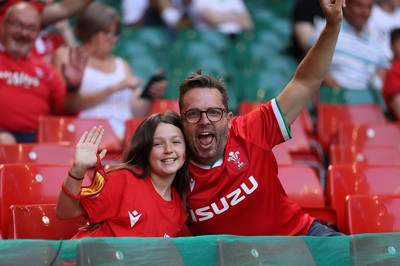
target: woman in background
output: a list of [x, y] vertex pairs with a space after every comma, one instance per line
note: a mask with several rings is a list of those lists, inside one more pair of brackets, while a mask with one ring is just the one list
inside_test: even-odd
[[[85, 68], [81, 85], [77, 93], [79, 94], [73, 108], [79, 113], [79, 117], [98, 118], [107, 118], [117, 136], [122, 140], [125, 132], [125, 121], [133, 117], [142, 117], [148, 115], [152, 103], [152, 99], [161, 97], [167, 85], [166, 80], [161, 80], [153, 83], [149, 91], [151, 98], [140, 98], [142, 91], [140, 87], [142, 82], [139, 78], [133, 75], [129, 65], [125, 59], [112, 55], [112, 51], [117, 41], [120, 24], [120, 18], [117, 12], [111, 7], [94, 1], [79, 17], [75, 27], [76, 36], [82, 43], [80, 47], [88, 57], [87, 64]], [[61, 48], [54, 53], [53, 62], [54, 66], [61, 72], [64, 63], [68, 61], [69, 55], [69, 48]]]

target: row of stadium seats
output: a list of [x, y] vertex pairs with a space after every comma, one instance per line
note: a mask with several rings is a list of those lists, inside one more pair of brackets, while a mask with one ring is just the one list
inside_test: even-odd
[[219, 265], [223, 266], [240, 265], [372, 265], [398, 265], [399, 259], [398, 249], [400, 245], [398, 241], [399, 233], [389, 234], [367, 234], [333, 238], [269, 236], [244, 237], [224, 235], [212, 235], [200, 237], [167, 238], [89, 238], [78, 241], [2, 241], [7, 244], [0, 247], [0, 260], [7, 265], [154, 265], [165, 264], [178, 266], [191, 265]]
[[[42, 228], [42, 237], [48, 237], [56, 235], [54, 226], [59, 226], [60, 222], [55, 220], [55, 208], [47, 205], [56, 203], [61, 186], [71, 165], [65, 164], [39, 163], [33, 162], [21, 162], [19, 163], [5, 163], [0, 166], [0, 234], [2, 239], [13, 238], [19, 238], [28, 234], [33, 235], [38, 235], [37, 228]], [[289, 196], [305, 208], [322, 208], [324, 205], [324, 198], [322, 188], [317, 177], [314, 172], [310, 167], [298, 165], [279, 165], [281, 181]], [[63, 223], [65, 224], [81, 226], [85, 224], [81, 219], [75, 219], [75, 222]], [[90, 173], [88, 173], [85, 180], [84, 185], [89, 185], [91, 178]], [[60, 230], [58, 237], [64, 236], [66, 232]], [[57, 151], [55, 147], [52, 147], [51, 152]], [[28, 223], [28, 217], [30, 215], [32, 221]], [[50, 235], [46, 236], [46, 229]], [[38, 147], [42, 144], [35, 144]], [[42, 212], [42, 216], [38, 215]]]
[[316, 121], [315, 136], [322, 148], [326, 156], [326, 164], [328, 168], [326, 178], [325, 196], [327, 207], [334, 210], [337, 228], [347, 234], [357, 234], [369, 232], [381, 232], [379, 228], [386, 228], [386, 232], [400, 231], [400, 221], [397, 209], [400, 203], [400, 146], [398, 140], [400, 140], [400, 123], [391, 121], [386, 114], [386, 108], [382, 99], [381, 92], [371, 89], [360, 91], [351, 90], [343, 88], [338, 90], [326, 87], [322, 87], [319, 93], [316, 106]]
[[[400, 167], [387, 165], [375, 166], [335, 165], [330, 167], [328, 172], [327, 193], [324, 192], [316, 174], [311, 167], [305, 165], [287, 164], [279, 164], [279, 178], [289, 197], [299, 204], [304, 210], [317, 217], [323, 222], [338, 228], [342, 232], [351, 234], [360, 233], [392, 232], [400, 230], [400, 214], [398, 210], [400, 199], [398, 192], [400, 185]], [[85, 224], [84, 219], [77, 219], [63, 223], [55, 218], [55, 206], [61, 185], [64, 181], [70, 165], [66, 164], [36, 163], [5, 163], [0, 166], [0, 234], [2, 239], [26, 237], [30, 238], [59, 239], [63, 237], [69, 238], [76, 228]], [[64, 224], [68, 226], [67, 230], [55, 230]], [[84, 185], [89, 184], [91, 179], [89, 172]], [[367, 208], [360, 207], [367, 204]], [[325, 203], [329, 202], [329, 208]], [[352, 211], [356, 208], [356, 212]]]
[[[281, 181], [289, 196], [299, 203], [304, 209], [323, 221], [336, 226], [343, 232], [351, 232], [346, 217], [346, 196], [355, 194], [360, 195], [384, 195], [389, 194], [398, 195], [400, 180], [395, 178], [398, 174], [400, 162], [400, 151], [398, 147], [392, 145], [388, 147], [379, 145], [383, 143], [388, 146], [392, 139], [400, 139], [400, 132], [399, 125], [394, 123], [360, 124], [345, 124], [337, 123], [338, 143], [329, 145], [330, 155], [329, 167], [326, 179], [320, 171], [316, 170], [315, 163], [319, 163], [319, 167], [324, 167], [318, 149], [312, 149], [312, 137], [313, 127], [309, 113], [306, 108], [292, 126], [293, 139], [274, 148], [280, 171]], [[72, 161], [75, 144], [83, 132], [92, 126], [101, 124], [106, 127], [106, 134], [103, 148], [107, 148], [112, 156], [107, 158], [106, 163], [115, 163], [121, 154], [122, 148], [105, 119], [81, 119], [70, 117], [42, 117], [38, 138], [39, 143], [33, 144], [1, 145], [0, 150], [0, 163], [6, 165], [12, 163], [22, 163], [22, 167], [27, 168], [27, 164], [59, 164], [68, 166]], [[177, 100], [160, 100], [155, 104], [153, 112], [171, 109], [178, 112]], [[360, 108], [360, 105], [338, 106], [332, 104], [332, 107], [339, 108], [340, 112], [334, 112], [334, 121], [344, 121], [343, 115], [347, 115], [347, 109]], [[138, 118], [127, 121], [127, 134], [125, 139], [126, 143], [143, 118]], [[246, 113], [259, 106], [260, 102], [242, 102], [239, 109], [241, 114]], [[365, 178], [369, 173], [378, 173], [384, 177], [377, 179], [376, 174], [372, 175], [371, 180]], [[326, 119], [332, 119], [332, 116], [325, 115]], [[65, 171], [61, 176], [62, 181], [65, 177]], [[31, 176], [43, 176], [40, 174], [31, 174]], [[1, 209], [6, 212], [9, 206]], [[368, 184], [361, 189], [361, 184]], [[4, 184], [0, 187], [10, 187]], [[376, 185], [376, 181], [383, 184]], [[388, 151], [393, 152], [386, 156]], [[55, 192], [60, 188], [56, 187]]]

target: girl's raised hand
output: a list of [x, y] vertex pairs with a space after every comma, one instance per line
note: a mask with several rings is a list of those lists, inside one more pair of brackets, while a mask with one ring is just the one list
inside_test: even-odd
[[[74, 167], [80, 168], [80, 170], [86, 171], [87, 169], [95, 166], [97, 161], [97, 155], [100, 144], [104, 134], [104, 129], [101, 125], [97, 127], [95, 125], [89, 132], [85, 131], [76, 146], [75, 155], [74, 159], [73, 166]], [[106, 150], [102, 150], [100, 154], [100, 159], [104, 158], [105, 154], [106, 154]]]

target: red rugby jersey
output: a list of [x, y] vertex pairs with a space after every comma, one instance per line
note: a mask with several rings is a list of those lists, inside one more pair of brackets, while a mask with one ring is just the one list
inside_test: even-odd
[[224, 156], [211, 167], [197, 164], [192, 161], [190, 165], [191, 181], [191, 192], [188, 198], [188, 203], [190, 207], [190, 215], [193, 221], [188, 225], [193, 235], [214, 234], [228, 234], [248, 236], [265, 235], [306, 235], [310, 226], [314, 219], [302, 211], [299, 205], [288, 198], [279, 180], [277, 163], [271, 149], [276, 145], [290, 138], [290, 132], [287, 128], [275, 99], [246, 115], [233, 118]]
[[107, 174], [107, 181], [104, 187], [99, 194], [93, 197], [83, 198], [80, 201], [87, 213], [90, 222], [95, 223], [104, 221], [98, 229], [94, 232], [80, 231], [74, 238], [89, 236], [96, 237], [126, 237], [130, 236], [147, 237], [172, 237], [188, 235], [188, 231], [186, 225], [187, 216], [180, 198], [176, 190], [172, 187], [172, 201], [165, 201], [156, 191], [149, 176], [143, 179], [139, 179], [127, 170], [118, 170]]

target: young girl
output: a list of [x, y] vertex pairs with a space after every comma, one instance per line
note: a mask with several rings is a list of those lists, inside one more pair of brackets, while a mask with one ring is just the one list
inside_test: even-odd
[[[84, 216], [89, 220], [90, 224], [81, 230], [74, 238], [79, 238], [88, 236], [97, 237], [124, 237], [128, 236], [149, 237], [171, 237], [191, 235], [185, 224], [187, 217], [181, 198], [185, 201], [185, 194], [188, 181], [188, 173], [186, 159], [186, 147], [179, 115], [173, 112], [167, 112], [162, 114], [155, 114], [145, 119], [135, 132], [129, 145], [125, 150], [122, 164], [105, 173], [101, 166], [100, 160], [105, 156], [106, 149], [97, 154], [104, 131], [102, 127], [93, 127], [91, 131], [84, 133], [77, 145], [73, 163], [60, 193], [57, 205], [57, 217], [63, 219]], [[83, 178], [87, 170], [96, 165], [96, 169], [92, 184], [88, 187], [81, 187]]]

